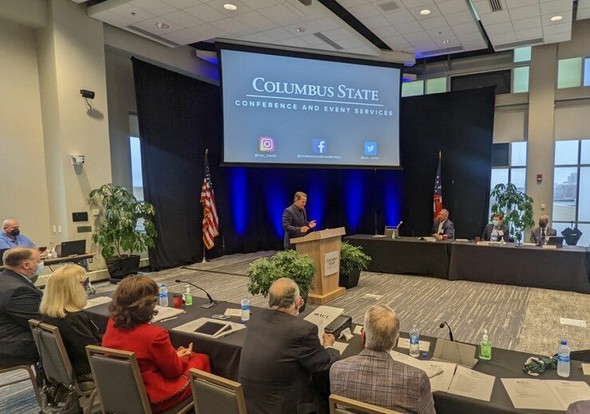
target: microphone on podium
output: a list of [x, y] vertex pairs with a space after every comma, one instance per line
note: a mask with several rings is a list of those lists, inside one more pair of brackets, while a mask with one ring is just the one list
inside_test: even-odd
[[188, 281], [177, 279], [174, 281], [177, 283], [185, 283], [191, 285], [196, 288], [204, 292], [209, 300], [210, 301], [208, 304], [204, 304], [200, 306], [201, 308], [208, 309], [218, 304], [217, 303], [216, 301], [212, 299], [211, 295], [204, 289], [193, 283]]
[[439, 327], [442, 328], [446, 325], [448, 329], [450, 341], [453, 341], [454, 343], [454, 340], [451, 328], [447, 322], [445, 320], [444, 322], [440, 323]]
[[404, 222], [400, 220], [400, 221], [397, 226], [398, 230], [399, 228], [403, 223]]

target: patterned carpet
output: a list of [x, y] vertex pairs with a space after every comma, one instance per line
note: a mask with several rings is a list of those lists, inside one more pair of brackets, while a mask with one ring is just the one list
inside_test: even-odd
[[[329, 305], [343, 308], [355, 323], [362, 323], [364, 313], [369, 306], [376, 303], [384, 303], [396, 310], [401, 321], [401, 330], [407, 332], [414, 322], [418, 325], [422, 334], [435, 337], [446, 337], [447, 331], [438, 327], [442, 321], [447, 321], [453, 329], [455, 339], [471, 343], [479, 343], [484, 328], [488, 330], [493, 346], [535, 354], [552, 354], [557, 351], [558, 341], [561, 337], [567, 338], [573, 350], [590, 348], [590, 333], [587, 327], [560, 325], [560, 317], [590, 321], [590, 296], [578, 293], [463, 281], [451, 281], [434, 278], [362, 272], [358, 287], [349, 289], [345, 295], [333, 301]], [[251, 254], [238, 254], [184, 267], [149, 273], [156, 281], [166, 283], [171, 292], [184, 291], [184, 285], [176, 283], [175, 279], [184, 279], [203, 287], [216, 300], [237, 303], [245, 296], [249, 297], [253, 306], [266, 307], [267, 300], [261, 296], [254, 297], [247, 292], [247, 266], [257, 258], [271, 255], [275, 252], [259, 252]], [[0, 413], [38, 413], [31, 391], [16, 390], [14, 386], [9, 389], [0, 389]], [[97, 294], [114, 290], [117, 286], [106, 282], [95, 284]], [[368, 294], [382, 296], [378, 299], [364, 296]], [[314, 305], [308, 305], [306, 313], [313, 309]], [[0, 384], [7, 380], [0, 376]], [[203, 293], [192, 291], [199, 297]]]

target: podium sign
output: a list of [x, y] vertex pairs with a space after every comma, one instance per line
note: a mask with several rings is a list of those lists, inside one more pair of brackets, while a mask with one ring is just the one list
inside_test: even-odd
[[303, 237], [293, 238], [289, 241], [295, 245], [297, 251], [310, 257], [314, 263], [315, 271], [313, 284], [313, 288], [309, 294], [308, 299], [311, 303], [318, 304], [324, 304], [336, 298], [345, 294], [345, 288], [338, 286], [339, 280], [339, 267], [341, 243], [341, 236], [345, 234], [344, 227], [333, 229], [329, 229], [312, 232]]

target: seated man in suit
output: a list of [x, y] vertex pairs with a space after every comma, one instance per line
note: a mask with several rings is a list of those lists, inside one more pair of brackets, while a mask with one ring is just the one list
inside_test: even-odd
[[547, 215], [541, 215], [538, 220], [539, 226], [531, 230], [530, 238], [530, 242], [540, 246], [547, 243], [547, 238], [551, 236], [556, 236], [558, 231], [548, 226], [549, 218]]
[[37, 351], [28, 322], [29, 319], [42, 320], [39, 310], [42, 294], [40, 290], [36, 288], [31, 280], [43, 270], [44, 265], [37, 249], [26, 247], [16, 247], [4, 252], [4, 262], [5, 270], [0, 273], [0, 368], [5, 368], [17, 365], [31, 365], [39, 360]]
[[447, 209], [442, 209], [437, 216], [433, 224], [432, 232], [432, 236], [438, 240], [443, 239], [445, 235], [447, 239], [454, 239], [455, 231], [453, 222], [448, 219], [449, 213]]
[[247, 325], [246, 336], [241, 353], [239, 371], [239, 381], [243, 387], [248, 412], [259, 414], [293, 414], [316, 411], [312, 401], [314, 393], [311, 387], [311, 377], [313, 373], [325, 371], [339, 358], [339, 351], [330, 347], [335, 341], [335, 336], [323, 333], [323, 341], [326, 348], [320, 343], [317, 326], [303, 319], [297, 317], [299, 310], [303, 303], [297, 284], [290, 278], [282, 278], [274, 281], [269, 290], [269, 309], [263, 310], [250, 319]]
[[300, 237], [304, 236], [315, 228], [316, 224], [315, 220], [308, 221], [305, 207], [307, 199], [306, 193], [301, 192], [296, 192], [294, 196], [294, 200], [293, 204], [284, 210], [282, 216], [282, 225], [284, 232], [284, 246], [285, 250], [290, 249], [294, 249], [294, 246], [290, 242], [290, 238]]
[[503, 225], [503, 214], [497, 213], [492, 216], [492, 223], [487, 225], [482, 235], [481, 239], [485, 241], [500, 241], [502, 238], [505, 242], [509, 242], [509, 231], [507, 226]]
[[364, 327], [361, 338], [364, 348], [360, 354], [335, 362], [330, 370], [330, 385], [332, 393], [404, 413], [429, 414], [435, 414], [433, 398], [428, 377], [424, 371], [394, 360], [389, 353], [397, 342], [399, 335], [399, 320], [393, 310], [385, 305], [373, 305], [366, 311], [364, 319]]

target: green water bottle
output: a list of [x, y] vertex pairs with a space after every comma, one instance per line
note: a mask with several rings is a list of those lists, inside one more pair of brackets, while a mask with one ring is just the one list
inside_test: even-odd
[[490, 341], [488, 335], [487, 329], [484, 329], [484, 333], [482, 339], [480, 343], [480, 353], [479, 358], [482, 360], [491, 360], [492, 356], [492, 346]]
[[186, 285], [185, 293], [184, 296], [185, 304], [186, 306], [190, 306], [193, 304], [192, 297], [192, 296], [189, 285]]

